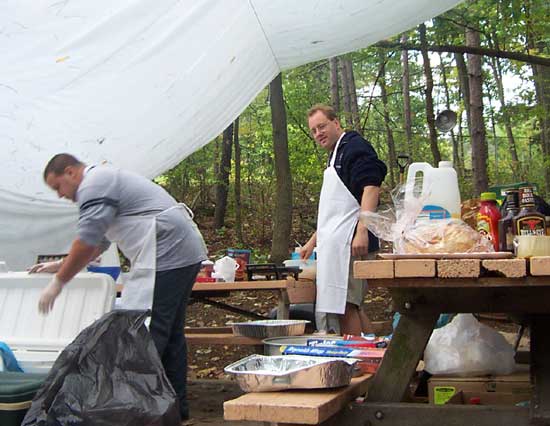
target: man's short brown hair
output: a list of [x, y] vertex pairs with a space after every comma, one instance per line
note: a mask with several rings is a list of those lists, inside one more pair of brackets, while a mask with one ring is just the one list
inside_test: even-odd
[[315, 104], [308, 110], [307, 114], [308, 118], [310, 117], [317, 112], [320, 111], [330, 120], [334, 120], [338, 118], [336, 113], [334, 109], [330, 106], [323, 104]]
[[62, 175], [65, 171], [68, 166], [80, 166], [85, 165], [71, 154], [64, 153], [60, 153], [51, 158], [44, 169], [43, 176], [45, 182], [48, 175], [52, 173], [58, 176]]

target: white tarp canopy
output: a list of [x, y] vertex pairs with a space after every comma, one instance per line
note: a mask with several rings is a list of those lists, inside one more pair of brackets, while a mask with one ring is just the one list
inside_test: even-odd
[[77, 212], [74, 206], [57, 198], [43, 183], [42, 171], [49, 158], [58, 152], [68, 152], [89, 163], [106, 160], [119, 167], [133, 170], [152, 178], [172, 167], [218, 135], [281, 70], [362, 48], [408, 29], [453, 7], [459, 0], [121, 0], [42, 0], [5, 0], [0, 3], [0, 240], [0, 257], [13, 270], [25, 268], [35, 260], [36, 254], [65, 253], [74, 234]]

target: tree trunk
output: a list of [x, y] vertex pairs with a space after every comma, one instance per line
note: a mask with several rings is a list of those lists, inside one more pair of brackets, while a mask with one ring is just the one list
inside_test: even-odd
[[273, 233], [271, 253], [271, 260], [276, 263], [282, 263], [282, 261], [288, 258], [292, 220], [292, 181], [288, 149], [287, 121], [283, 96], [282, 79], [281, 73], [270, 83], [270, 102], [272, 121], [276, 182], [276, 186], [275, 207], [273, 217]]
[[512, 172], [514, 179], [518, 179], [520, 175], [520, 166], [517, 153], [516, 145], [512, 129], [510, 117], [506, 103], [502, 78], [502, 70], [500, 62], [498, 58], [492, 58], [491, 63], [490, 63], [495, 81], [499, 100], [501, 107], [501, 112], [507, 136], [512, 163]]
[[469, 85], [468, 72], [466, 63], [462, 54], [455, 54], [455, 60], [457, 65], [457, 69], [459, 80], [459, 86], [463, 101], [466, 112], [468, 127], [469, 130], [471, 127], [470, 96], [470, 90]]
[[489, 87], [488, 88], [486, 84], [486, 92], [488, 100], [489, 110], [489, 116], [491, 123], [491, 131], [493, 139], [494, 153], [494, 181], [499, 183], [499, 174], [498, 143], [498, 139], [496, 131], [497, 126], [494, 112], [493, 101]]
[[380, 77], [379, 82], [381, 94], [381, 98], [383, 105], [383, 114], [386, 131], [387, 143], [388, 144], [389, 158], [390, 183], [392, 188], [395, 187], [396, 182], [395, 175], [395, 168], [397, 164], [397, 159], [394, 140], [391, 125], [391, 121], [389, 116], [387, 94], [385, 69], [386, 55], [384, 50], [380, 49], [378, 50], [380, 63]]
[[426, 80], [425, 96], [426, 116], [429, 132], [429, 140], [435, 167], [441, 160], [441, 156], [437, 141], [437, 132], [435, 126], [434, 106], [432, 93], [433, 91], [433, 78], [428, 53], [426, 48], [427, 44], [426, 37], [426, 29], [425, 24], [421, 24], [419, 27], [420, 38], [422, 47], [423, 67]]
[[[544, 174], [546, 190], [546, 197], [550, 196], [550, 67], [538, 65], [532, 65], [535, 88], [535, 92], [538, 108], [535, 109], [541, 130], [540, 134], [544, 165]], [[537, 50], [539, 53], [550, 54], [544, 42], [545, 34], [537, 34], [534, 28], [534, 24], [532, 16], [543, 16], [542, 11], [535, 9], [545, 6], [541, 3], [526, 1], [525, 3], [527, 46], [530, 51]]]
[[[454, 167], [457, 172], [458, 178], [461, 179], [462, 175], [460, 165], [460, 161], [458, 141], [453, 129], [451, 129], [450, 133], [453, 151], [452, 149], [453, 163]], [[447, 82], [447, 72], [445, 64], [441, 54], [439, 55], [440, 61], [440, 67], [442, 79], [443, 89], [444, 87], [446, 109], [449, 110], [451, 109], [450, 96], [449, 90]]]
[[[487, 164], [488, 151], [486, 139], [486, 133], [483, 112], [482, 60], [480, 55], [467, 54], [467, 65], [469, 81], [470, 105], [471, 121], [470, 125], [471, 147], [474, 190], [474, 195], [478, 196], [488, 188]], [[480, 45], [480, 34], [472, 29], [467, 27], [466, 32], [466, 45], [475, 47]]]
[[224, 226], [227, 203], [229, 183], [229, 178], [231, 166], [231, 158], [233, 135], [233, 122], [224, 130], [223, 135], [221, 151], [221, 159], [218, 171], [216, 189], [215, 223], [215, 229], [220, 229]]
[[338, 67], [338, 57], [331, 57], [329, 60], [330, 80], [331, 87], [330, 85], [331, 92], [331, 104], [338, 116], [340, 113], [340, 94], [339, 90]]
[[234, 141], [235, 161], [234, 159], [235, 167], [235, 181], [234, 185], [235, 203], [235, 225], [237, 241], [242, 245], [244, 245], [241, 206], [242, 206], [241, 193], [241, 151], [239, 137], [239, 118], [237, 118], [234, 123]]
[[360, 123], [356, 90], [356, 88], [353, 69], [353, 65], [351, 59], [344, 57], [342, 59], [343, 63], [343, 67], [345, 78], [347, 81], [347, 86], [349, 93], [349, 98], [351, 114], [351, 121], [353, 129], [360, 132]]
[[[416, 150], [413, 144], [412, 121], [410, 95], [410, 78], [409, 61], [408, 50], [403, 50], [401, 55], [403, 75], [402, 82], [404, 117], [404, 128], [406, 136], [406, 143], [408, 154], [412, 161], [413, 155]], [[407, 35], [403, 34], [401, 39], [403, 43], [407, 43]]]
[[343, 113], [340, 114], [340, 118], [343, 119], [342, 126], [344, 128], [351, 128], [353, 125], [352, 116], [352, 112], [350, 92], [350, 84], [345, 70], [344, 59], [343, 57], [338, 57], [339, 68], [342, 85], [343, 99]]

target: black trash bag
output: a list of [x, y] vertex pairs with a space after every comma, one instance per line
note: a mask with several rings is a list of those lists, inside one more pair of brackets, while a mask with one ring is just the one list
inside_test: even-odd
[[48, 375], [44, 384], [33, 399], [32, 404], [23, 421], [22, 426], [171, 426], [180, 425], [179, 409], [175, 393], [165, 373], [154, 342], [144, 324], [149, 311], [117, 310], [106, 314], [81, 332], [76, 338], [60, 355]]

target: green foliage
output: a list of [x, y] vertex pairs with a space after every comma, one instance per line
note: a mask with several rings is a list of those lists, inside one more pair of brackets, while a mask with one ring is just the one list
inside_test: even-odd
[[[283, 73], [284, 95], [287, 109], [288, 139], [293, 188], [293, 239], [304, 243], [315, 228], [318, 198], [327, 154], [318, 148], [309, 134], [306, 115], [309, 107], [317, 103], [330, 103], [330, 77], [328, 60], [321, 60]], [[464, 32], [467, 27], [479, 29], [482, 47], [521, 52], [526, 52], [530, 36], [536, 49], [530, 53], [550, 56], [549, 41], [550, 37], [549, 4], [546, 0], [479, 0], [475, 2], [464, 2], [448, 12], [426, 23], [428, 45], [464, 45]], [[242, 208], [245, 246], [267, 249], [271, 240], [271, 214], [274, 206], [275, 182], [269, 95], [267, 87], [240, 116], [241, 174]], [[550, 113], [542, 107], [536, 96], [531, 65], [505, 59], [499, 59], [508, 89], [504, 95], [519, 157], [519, 172], [522, 178], [536, 183], [543, 193], [548, 192], [544, 180], [545, 170], [550, 167], [550, 160], [543, 155], [540, 120]], [[162, 176], [160, 180], [176, 198], [189, 204], [198, 212], [199, 221], [205, 226], [213, 212], [213, 197], [216, 180], [216, 166], [219, 162], [219, 137], [183, 161], [179, 165]], [[388, 162], [389, 155], [379, 85], [380, 58], [377, 46], [346, 54], [353, 63], [362, 133], [373, 145], [382, 159]], [[449, 107], [459, 113], [459, 125], [453, 130], [460, 147], [459, 154], [463, 165], [461, 187], [463, 200], [471, 197], [472, 191], [471, 150], [464, 102], [459, 90], [459, 78], [454, 53], [431, 54], [430, 59], [434, 80], [435, 114]], [[491, 185], [512, 182], [514, 178], [511, 155], [496, 85], [489, 64], [490, 58], [484, 57], [484, 109], [489, 156], [487, 165]], [[424, 97], [425, 81], [420, 53], [409, 50], [410, 88], [414, 152], [410, 153], [416, 161], [433, 162], [429, 144]], [[401, 50], [387, 50], [385, 67], [389, 114], [397, 152], [408, 152], [403, 116], [403, 100]], [[227, 226], [216, 239], [233, 238], [234, 202], [234, 174], [232, 170]], [[439, 135], [439, 146], [443, 159], [453, 159], [451, 135]], [[409, 43], [419, 44], [418, 31], [414, 28], [407, 32]], [[447, 87], [443, 83], [440, 60], [445, 70]], [[384, 188], [389, 191], [387, 178]]]

